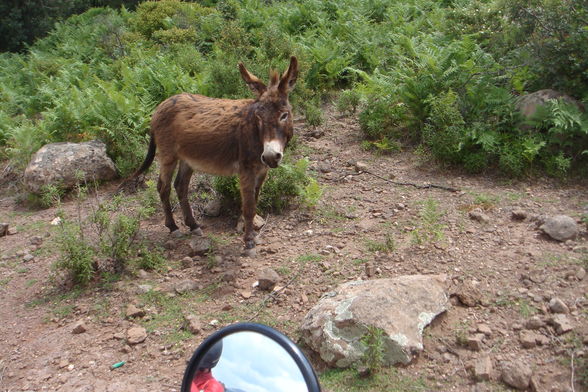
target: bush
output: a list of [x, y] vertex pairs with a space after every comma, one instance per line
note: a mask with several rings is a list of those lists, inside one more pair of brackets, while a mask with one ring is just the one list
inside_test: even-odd
[[[308, 173], [308, 167], [309, 161], [306, 159], [300, 159], [293, 163], [288, 162], [288, 157], [278, 168], [270, 170], [268, 176], [261, 189], [257, 207], [259, 211], [264, 213], [271, 212], [280, 213], [293, 202], [297, 201], [307, 206], [311, 207], [315, 205], [322, 194], [322, 190], [316, 181]], [[241, 203], [238, 178], [235, 176], [230, 177], [215, 177], [213, 181], [213, 186], [216, 192], [222, 196], [228, 203], [235, 206]]]

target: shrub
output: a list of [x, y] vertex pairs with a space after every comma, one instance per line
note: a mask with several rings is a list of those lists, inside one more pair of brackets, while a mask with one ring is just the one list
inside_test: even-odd
[[[309, 176], [308, 171], [309, 160], [305, 159], [301, 159], [291, 164], [286, 157], [285, 162], [281, 164], [278, 168], [270, 170], [266, 181], [265, 181], [261, 190], [257, 207], [259, 211], [280, 213], [295, 200], [308, 206], [315, 206], [322, 193], [320, 187], [313, 178]], [[227, 202], [233, 205], [240, 205], [240, 196], [238, 179], [235, 175], [231, 177], [215, 177], [213, 181], [213, 187]]]

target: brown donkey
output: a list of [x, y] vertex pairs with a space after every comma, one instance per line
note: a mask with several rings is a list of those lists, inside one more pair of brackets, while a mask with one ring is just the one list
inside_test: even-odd
[[260, 189], [266, 177], [269, 168], [276, 168], [282, 159], [284, 150], [293, 134], [292, 114], [288, 94], [295, 84], [298, 73], [297, 58], [292, 56], [288, 70], [280, 77], [274, 70], [270, 74], [269, 87], [247, 70], [243, 64], [239, 64], [241, 76], [257, 98], [236, 100], [211, 98], [204, 96], [185, 93], [173, 96], [165, 100], [156, 108], [151, 121], [151, 136], [148, 152], [144, 162], [131, 179], [135, 178], [146, 171], [152, 163], [157, 149], [160, 168], [158, 188], [165, 215], [165, 225], [173, 232], [179, 229], [173, 218], [170, 201], [171, 179], [179, 161], [179, 168], [174, 184], [180, 203], [186, 225], [195, 233], [202, 234], [188, 200], [189, 183], [194, 170], [216, 175], [239, 175], [244, 224], [244, 242], [247, 249], [254, 248], [256, 234], [252, 228]]

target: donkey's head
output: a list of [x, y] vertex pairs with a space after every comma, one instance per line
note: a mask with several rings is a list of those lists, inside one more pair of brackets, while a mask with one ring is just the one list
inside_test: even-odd
[[282, 159], [285, 147], [293, 135], [293, 125], [291, 107], [288, 100], [288, 94], [296, 82], [298, 74], [298, 63], [296, 57], [292, 56], [288, 70], [280, 77], [274, 70], [270, 74], [270, 82], [268, 86], [248, 71], [242, 63], [239, 66], [242, 77], [257, 97], [253, 107], [257, 127], [263, 147], [263, 151], [260, 158], [263, 163], [271, 168], [276, 168]]

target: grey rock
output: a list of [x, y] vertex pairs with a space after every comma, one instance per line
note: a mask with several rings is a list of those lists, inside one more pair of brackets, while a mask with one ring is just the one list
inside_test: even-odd
[[564, 314], [555, 314], [549, 319], [549, 323], [555, 328], [557, 335], [561, 335], [570, 331], [574, 328], [573, 327], [568, 317]]
[[23, 256], [23, 262], [27, 262], [31, 261], [35, 258], [33, 254], [28, 253]]
[[364, 172], [368, 170], [369, 168], [368, 164], [364, 162], [360, 161], [357, 161], [354, 165], [356, 171], [359, 172]]
[[190, 252], [190, 256], [202, 256], [207, 255], [211, 251], [212, 247], [212, 243], [210, 239], [206, 237], [194, 237], [189, 244], [191, 250]]
[[9, 231], [9, 224], [7, 223], [0, 223], [0, 237], [7, 236]]
[[220, 215], [222, 206], [222, 201], [218, 199], [213, 199], [206, 203], [203, 210], [204, 215], [206, 215], [212, 217], [217, 217]]
[[80, 320], [76, 322], [72, 328], [72, 334], [79, 334], [83, 333], [87, 331], [87, 328], [83, 320]]
[[543, 89], [532, 93], [521, 96], [516, 103], [516, 107], [525, 118], [531, 118], [535, 115], [537, 108], [543, 106], [549, 101], [555, 99], [562, 99], [567, 102], [576, 106], [581, 109], [583, 109], [583, 105], [575, 99], [563, 93], [550, 89]]
[[583, 267], [579, 267], [576, 272], [575, 275], [577, 279], [581, 281], [582, 280], [586, 277], [586, 271]]
[[546, 323], [537, 316], [532, 316], [525, 324], [525, 328], [532, 330], [537, 330], [541, 328], [545, 327]]
[[568, 216], [564, 215], [555, 215], [557, 216], [548, 217], [545, 221], [539, 228], [552, 238], [559, 241], [564, 241], [575, 238], [579, 233], [579, 229], [577, 224], [574, 219]]
[[555, 297], [550, 300], [549, 305], [549, 309], [554, 313], [560, 313], [565, 314], [569, 313], [569, 309], [567, 305], [560, 299], [556, 297]]
[[95, 140], [90, 142], [78, 143], [71, 143], [67, 142], [47, 144], [34, 154], [24, 173], [24, 185], [32, 193], [41, 193], [44, 187], [50, 185], [58, 186], [64, 189], [70, 189], [81, 181], [102, 181], [111, 180], [117, 177], [116, 167], [106, 153], [106, 146], [102, 141]]
[[473, 368], [473, 373], [475, 380], [480, 381], [489, 381], [492, 375], [493, 369], [492, 359], [488, 356], [484, 356], [475, 361]]
[[537, 344], [537, 336], [538, 334], [532, 331], [526, 330], [522, 330], [524, 331], [521, 331], [519, 336], [519, 340], [522, 346], [522, 347], [527, 349], [535, 347]]
[[139, 294], [143, 294], [148, 292], [152, 290], [153, 288], [153, 286], [148, 284], [144, 284], [142, 285], [138, 285], [137, 287], [137, 291]]
[[264, 268], [260, 273], [258, 277], [259, 287], [262, 290], [271, 291], [276, 285], [280, 280], [280, 277], [277, 272], [270, 268]]
[[524, 390], [528, 388], [532, 374], [531, 368], [526, 364], [517, 360], [512, 362], [503, 362], [501, 368], [502, 366], [501, 377], [503, 382], [512, 387], [519, 390]]
[[147, 337], [147, 332], [145, 328], [141, 327], [131, 327], [127, 332], [127, 343], [130, 345], [135, 345], [141, 343], [145, 341]]
[[388, 365], [398, 363], [408, 364], [418, 352], [423, 350], [422, 331], [439, 314], [445, 311], [449, 305], [449, 300], [444, 288], [446, 276], [442, 275], [415, 275], [398, 277], [391, 279], [384, 279], [348, 282], [325, 294], [320, 300], [306, 315], [301, 326], [301, 339], [330, 366], [343, 367], [351, 366], [362, 358], [365, 348], [361, 341], [370, 327], [383, 330], [384, 364]]
[[43, 241], [43, 237], [39, 236], [32, 236], [30, 240], [31, 245], [35, 245], [38, 246], [42, 245]]
[[198, 283], [192, 280], [183, 280], [174, 285], [174, 289], [178, 294], [182, 294], [191, 291], [199, 289], [200, 287]]
[[202, 323], [200, 319], [197, 315], [191, 314], [184, 314], [184, 329], [189, 330], [192, 334], [196, 335], [201, 333], [202, 331]]
[[481, 209], [477, 208], [469, 212], [469, 216], [471, 219], [485, 224], [490, 222], [490, 217], [484, 213], [483, 213]]

